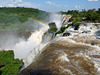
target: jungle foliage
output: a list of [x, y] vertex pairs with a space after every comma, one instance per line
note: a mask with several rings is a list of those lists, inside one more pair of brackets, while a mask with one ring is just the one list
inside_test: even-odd
[[48, 15], [49, 14], [44, 11], [32, 8], [17, 7], [0, 7], [0, 31], [2, 31], [15, 28], [18, 29], [21, 27], [28, 28], [28, 25], [24, 25], [24, 27], [22, 24], [28, 21], [29, 17], [30, 18], [34, 19], [33, 18], [40, 20], [44, 20], [42, 19]]
[[14, 59], [14, 52], [11, 50], [7, 51], [0, 51], [0, 75], [18, 75], [19, 71], [22, 66], [22, 61], [18, 59]]
[[100, 8], [97, 9], [99, 10], [94, 9], [90, 9], [88, 10], [82, 9], [82, 11], [76, 10], [69, 10], [66, 12], [61, 11], [62, 14], [71, 14], [72, 15], [72, 19], [71, 17], [70, 21], [75, 21], [75, 20], [79, 22], [83, 21], [90, 22], [100, 22]]

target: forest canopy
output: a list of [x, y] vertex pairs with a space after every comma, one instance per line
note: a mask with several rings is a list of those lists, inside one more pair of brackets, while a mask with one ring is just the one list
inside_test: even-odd
[[95, 23], [100, 22], [100, 8], [96, 9], [98, 10], [94, 9], [90, 9], [88, 10], [82, 9], [82, 11], [76, 10], [69, 10], [66, 12], [61, 11], [62, 14], [71, 14], [72, 16], [73, 17], [69, 20], [73, 21], [77, 20], [78, 21], [82, 21], [93, 22], [97, 22]]

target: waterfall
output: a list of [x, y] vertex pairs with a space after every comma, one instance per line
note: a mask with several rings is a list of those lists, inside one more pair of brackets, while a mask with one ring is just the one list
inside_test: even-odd
[[[36, 45], [31, 52], [24, 61], [24, 67], [21, 71], [19, 75], [23, 75], [28, 74], [33, 75], [37, 75], [41, 74], [46, 75], [100, 75], [100, 56], [100, 38], [98, 38], [100, 30], [100, 26], [99, 24], [95, 25], [96, 24], [92, 24], [86, 23], [88, 24], [82, 24], [80, 25], [78, 30], [74, 30], [73, 26], [69, 26], [65, 31], [64, 33], [60, 34], [61, 36], [59, 36], [54, 39], [51, 41], [52, 38], [49, 32], [47, 30], [46, 34], [44, 30], [42, 33], [40, 28], [39, 33], [35, 34], [32, 34], [30, 38], [28, 39], [29, 41], [35, 39], [37, 39], [34, 41], [38, 43], [37, 47]], [[65, 15], [64, 24], [64, 25], [67, 24], [68, 18], [67, 19]], [[71, 34], [67, 36], [62, 36], [62, 35], [62, 34], [67, 33], [67, 32]], [[41, 35], [41, 37], [39, 36], [36, 35]], [[62, 19], [60, 22], [61, 23]], [[59, 30], [59, 25], [58, 28]], [[57, 22], [56, 20], [55, 22]]]
[[[46, 75], [100, 75], [100, 47], [96, 45], [92, 46], [89, 41], [89, 43], [83, 41], [88, 40], [88, 37], [87, 39], [83, 37], [82, 40], [81, 37], [80, 36], [81, 41], [77, 41], [80, 38], [77, 38], [76, 37], [77, 40], [72, 39], [70, 39], [67, 37], [61, 37], [57, 38], [51, 42], [47, 45], [46, 46], [44, 50], [38, 58], [37, 61], [34, 62], [28, 66], [28, 67], [21, 71], [19, 75], [26, 75], [24, 74], [29, 75], [27, 74], [32, 75], [37, 75], [41, 74]], [[92, 37], [91, 37], [90, 41], [97, 40]], [[98, 40], [97, 38], [98, 44], [100, 44], [99, 38]]]
[[39, 45], [41, 43], [43, 34], [44, 34], [44, 31], [42, 29], [38, 29], [40, 30], [36, 30], [34, 33], [33, 31], [31, 35], [27, 41], [23, 40], [19, 41], [21, 42], [16, 43], [14, 47], [13, 48], [13, 49], [15, 53], [15, 57], [18, 58], [22, 59], [23, 58], [27, 57], [28, 54], [32, 51], [33, 51], [33, 49]]
[[[26, 59], [24, 60], [24, 68], [27, 67], [28, 65], [31, 64], [32, 62], [35, 62], [38, 57], [43, 52], [43, 48], [49, 43], [49, 41], [51, 41], [52, 39], [54, 34], [49, 32], [49, 31], [46, 31], [45, 35], [44, 32], [42, 32], [41, 33], [38, 31], [38, 33], [34, 34], [31, 35], [31, 37], [28, 39], [31, 41], [34, 39], [35, 40], [35, 43], [38, 43], [38, 45], [33, 48], [32, 48], [32, 51], [29, 53], [29, 55], [26, 57]], [[48, 33], [47, 35], [46, 33]], [[42, 34], [42, 36], [40, 36]], [[34, 45], [33, 43], [32, 45]], [[36, 35], [38, 35], [36, 36]], [[35, 39], [35, 38], [37, 38]], [[37, 41], [37, 40], [39, 40]], [[39, 33], [39, 34], [38, 33]], [[37, 40], [36, 39], [37, 39]]]
[[[97, 31], [99, 34], [98, 28], [99, 30], [98, 26], [95, 26], [95, 29], [94, 26], [94, 25], [87, 26], [90, 24], [87, 25], [81, 26], [80, 26], [79, 30], [73, 30], [69, 28], [68, 30], [71, 34], [70, 36], [62, 37], [62, 36], [55, 39], [48, 44], [44, 46], [47, 46], [44, 48], [43, 49], [42, 53], [38, 56], [38, 60], [36, 57], [36, 60], [31, 64], [20, 72], [20, 75], [29, 74], [33, 75], [34, 74], [38, 75], [39, 73], [45, 75], [45, 74], [48, 75], [76, 75], [74, 74], [79, 75], [100, 75], [100, 65], [99, 67], [100, 63], [99, 64], [100, 60], [100, 40], [95, 33], [95, 31]], [[90, 30], [91, 32], [82, 33], [85, 29], [83, 28], [87, 28], [86, 31]], [[80, 28], [84, 29], [80, 31]], [[72, 35], [73, 33], [73, 37]]]

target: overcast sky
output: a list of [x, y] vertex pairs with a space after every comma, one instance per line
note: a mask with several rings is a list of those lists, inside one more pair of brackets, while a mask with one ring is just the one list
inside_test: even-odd
[[0, 0], [0, 7], [28, 7], [37, 8], [41, 10], [53, 12], [64, 11], [76, 9], [79, 10], [84, 9], [88, 10], [87, 9], [97, 8], [95, 9], [100, 8], [100, 0]]

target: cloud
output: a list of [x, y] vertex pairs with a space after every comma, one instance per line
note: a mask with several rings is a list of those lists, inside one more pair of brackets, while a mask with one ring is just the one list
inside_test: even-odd
[[11, 3], [15, 3], [22, 2], [22, 0], [10, 0]]
[[76, 4], [75, 6], [76, 10], [78, 7]]
[[41, 6], [42, 5], [38, 4], [27, 2], [20, 0], [8, 0], [5, 2], [2, 0], [1, 0], [0, 5], [0, 7], [30, 7], [37, 8]]
[[80, 9], [80, 6], [76, 5], [75, 4], [75, 9]]
[[4, 7], [2, 6], [0, 5], [0, 7]]
[[18, 5], [16, 6], [23, 7], [40, 7], [42, 5], [33, 3], [25, 2], [23, 3], [16, 4]]
[[99, 1], [97, 0], [87, 0], [90, 1]]
[[55, 5], [55, 3], [54, 2], [46, 1], [48, 2], [44, 2], [50, 5]]

